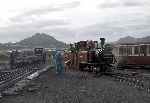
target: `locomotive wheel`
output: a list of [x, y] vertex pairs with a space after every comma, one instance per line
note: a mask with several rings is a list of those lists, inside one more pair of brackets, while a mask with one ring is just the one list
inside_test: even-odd
[[79, 70], [82, 71], [83, 71], [83, 64], [80, 63], [79, 66]]
[[99, 69], [100, 69], [100, 68], [94, 72], [94, 77], [99, 77], [103, 75], [102, 71], [101, 73]]
[[80, 71], [84, 71], [84, 69], [86, 66], [86, 64], [80, 63], [79, 64], [79, 69]]
[[93, 68], [95, 67], [92, 66], [88, 66], [89, 70], [88, 68], [88, 72], [93, 72]]
[[95, 76], [93, 77], [99, 77], [105, 74], [105, 69], [103, 65], [100, 66], [102, 67], [96, 67], [96, 69], [94, 69], [94, 72]]

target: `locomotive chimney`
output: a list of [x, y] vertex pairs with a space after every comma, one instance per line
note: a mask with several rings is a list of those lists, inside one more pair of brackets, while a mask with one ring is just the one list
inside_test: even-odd
[[100, 38], [101, 42], [101, 46], [103, 50], [104, 47], [105, 41], [105, 38]]

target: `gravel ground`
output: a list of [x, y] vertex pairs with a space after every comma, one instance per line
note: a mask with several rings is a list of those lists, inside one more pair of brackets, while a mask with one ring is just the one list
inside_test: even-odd
[[118, 82], [108, 77], [104, 76], [99, 78], [95, 78], [90, 75], [84, 74], [80, 72], [67, 72], [60, 76], [56, 75], [53, 70], [48, 70], [50, 71], [46, 72], [31, 82], [29, 86], [27, 87], [22, 91], [21, 91], [19, 95], [11, 96], [7, 96], [1, 99], [0, 98], [0, 103], [150, 103], [150, 94], [147, 93], [143, 91], [137, 90], [137, 89]]

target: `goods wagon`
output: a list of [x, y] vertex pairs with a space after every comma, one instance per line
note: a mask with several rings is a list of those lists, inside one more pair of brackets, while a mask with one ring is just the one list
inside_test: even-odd
[[38, 63], [40, 64], [41, 63], [45, 63], [46, 61], [46, 51], [45, 53], [44, 48], [35, 48], [34, 50], [32, 49], [28, 50], [30, 49], [26, 50], [28, 49], [24, 50], [14, 50], [10, 52], [10, 67], [11, 69], [15, 69], [19, 67], [21, 67], [27, 65]]

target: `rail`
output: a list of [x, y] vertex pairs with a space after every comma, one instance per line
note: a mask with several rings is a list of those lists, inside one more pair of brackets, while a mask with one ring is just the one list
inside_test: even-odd
[[37, 68], [41, 69], [39, 68], [41, 68], [45, 65], [43, 64], [44, 65], [37, 64], [39, 65], [33, 65], [35, 64], [31, 65], [25, 66], [24, 67], [16, 69], [17, 70], [7, 71], [0, 72], [0, 92], [1, 92], [7, 89], [12, 86], [17, 82], [22, 79], [32, 74], [38, 70], [38, 69], [34, 69]]
[[119, 73], [106, 73], [111, 77], [112, 77], [117, 81], [122, 82], [120, 83], [124, 83], [130, 86], [132, 86], [138, 89], [146, 91], [149, 93], [150, 93], [150, 77], [147, 76], [147, 77], [143, 75], [140, 75], [142, 74], [137, 72], [131, 73], [126, 74], [128, 73], [121, 73], [117, 72]]

